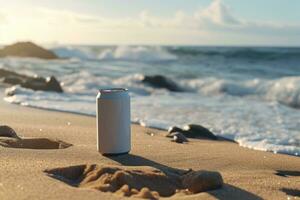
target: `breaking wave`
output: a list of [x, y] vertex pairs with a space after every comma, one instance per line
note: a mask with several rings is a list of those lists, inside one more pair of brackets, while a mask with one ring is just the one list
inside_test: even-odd
[[226, 94], [234, 96], [253, 96], [260, 97], [266, 100], [272, 101], [276, 101], [282, 104], [295, 108], [300, 108], [300, 77], [298, 76], [296, 77], [286, 77], [278, 79], [272, 80], [263, 80], [257, 79], [246, 81], [233, 81], [222, 79], [221, 80], [214, 78], [202, 79], [198, 79], [183, 81], [183, 84], [190, 88], [195, 90], [206, 95]]
[[102, 60], [104, 59], [107, 60], [117, 59], [117, 60], [138, 61], [150, 62], [161, 61], [170, 61], [175, 60], [178, 58], [176, 56], [163, 49], [162, 47], [156, 47], [136, 46], [137, 47], [131, 46], [120, 46], [115, 49], [107, 49], [100, 53], [101, 54], [97, 57]]
[[119, 46], [117, 47], [108, 47], [103, 50], [99, 52], [95, 52], [87, 50], [83, 47], [73, 48], [75, 47], [60, 47], [51, 49], [60, 57], [65, 58], [93, 59], [98, 60], [111, 60], [134, 61], [151, 62], [172, 61], [178, 58], [161, 47], [145, 46]]

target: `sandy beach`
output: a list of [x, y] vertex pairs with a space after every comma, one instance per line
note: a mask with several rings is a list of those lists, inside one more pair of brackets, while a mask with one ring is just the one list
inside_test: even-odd
[[0, 12], [0, 200], [93, 200], [144, 199], [154, 200], [165, 199], [206, 200], [212, 199], [229, 200], [300, 200], [300, 1], [248, 1], [228, 0], [184, 1], [180, 0], [164, 1], [121, 1], [103, 0], [99, 1], [19, 0], [2, 2]]
[[[300, 161], [299, 157], [262, 152], [240, 147], [235, 143], [227, 141], [217, 141], [192, 139], [186, 144], [178, 144], [170, 141], [170, 138], [165, 137], [166, 132], [142, 127], [137, 125], [132, 125], [132, 149], [131, 154], [114, 157], [105, 157], [99, 154], [96, 149], [96, 121], [94, 117], [35, 109], [9, 104], [1, 100], [0, 107], [1, 112], [0, 119], [1, 125], [8, 125], [14, 128], [20, 137], [31, 138], [27, 145], [21, 144], [24, 148], [12, 148], [0, 146], [1, 165], [0, 170], [0, 199], [121, 199], [120, 195], [109, 192], [103, 192], [87, 187], [76, 187], [59, 180], [44, 172], [59, 168], [68, 169], [69, 167], [81, 165], [85, 167], [90, 165], [120, 167], [130, 170], [132, 165], [143, 171], [160, 170], [178, 171], [188, 169], [217, 171], [221, 173], [224, 183], [222, 189], [188, 195], [183, 194], [171, 196], [170, 198], [189, 199], [276, 199], [299, 198], [300, 186]], [[56, 145], [52, 144], [59, 141], [73, 146]], [[40, 149], [39, 143], [44, 142], [42, 146], [50, 149]], [[152, 168], [144, 170], [144, 165]]]

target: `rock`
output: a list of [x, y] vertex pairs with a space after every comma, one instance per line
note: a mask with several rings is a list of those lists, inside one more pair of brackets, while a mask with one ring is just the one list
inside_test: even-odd
[[19, 74], [14, 72], [3, 69], [0, 69], [0, 78], [3, 78], [3, 82], [8, 84], [15, 85], [20, 85], [21, 87], [28, 88], [33, 90], [52, 91], [59, 92], [63, 92], [62, 88], [61, 88], [60, 84], [54, 76], [48, 77], [49, 78], [37, 77], [32, 77], [24, 75]]
[[188, 189], [190, 192], [195, 193], [203, 192], [216, 189], [221, 188], [223, 184], [223, 180], [221, 175], [219, 172], [203, 171], [192, 171], [183, 176], [182, 185], [183, 183], [184, 188]]
[[9, 77], [4, 77], [3, 82], [4, 83], [16, 85], [21, 83], [22, 81], [22, 79], [15, 76], [7, 76]]
[[210, 131], [206, 128], [200, 125], [192, 124], [185, 126], [183, 130], [185, 131], [183, 132], [186, 137], [191, 138], [208, 138], [213, 140], [217, 140], [218, 138]]
[[142, 83], [144, 83], [148, 84], [153, 87], [158, 88], [164, 88], [170, 91], [177, 92], [182, 92], [183, 90], [175, 83], [171, 80], [163, 76], [159, 75], [155, 75], [153, 76], [144, 76], [142, 80]]
[[171, 134], [173, 137], [171, 141], [178, 143], [181, 143], [188, 142], [187, 138], [184, 136], [185, 135], [179, 132], [174, 132], [176, 133], [171, 133]]
[[0, 51], [0, 57], [12, 56], [21, 57], [32, 57], [44, 59], [58, 59], [58, 57], [52, 51], [48, 50], [45, 49], [31, 42], [17, 42], [17, 43], [10, 45], [6, 46], [1, 50]]
[[22, 87], [31, 89], [35, 90], [52, 91], [59, 92], [63, 92], [63, 91], [59, 83], [56, 79], [56, 78], [52, 76], [45, 79], [46, 78], [40, 77], [28, 78], [25, 82], [21, 83], [21, 85]]
[[0, 78], [9, 78], [7, 79], [17, 78], [22, 79], [27, 77], [27, 76], [19, 74], [16, 73], [5, 69], [0, 69]]
[[20, 139], [20, 138], [17, 134], [11, 127], [4, 125], [0, 125], [0, 137], [10, 137]]
[[[169, 133], [180, 132], [182, 133], [184, 131], [180, 128], [175, 126], [171, 127], [169, 127], [168, 131]], [[168, 135], [169, 135], [169, 134], [168, 133]], [[168, 137], [168, 136], [167, 135], [167, 137]], [[171, 137], [172, 137], [172, 136], [171, 135]]]
[[46, 80], [46, 82], [48, 89], [52, 91], [63, 92], [63, 91], [59, 82], [54, 76], [50, 76], [52, 77], [47, 77]]
[[171, 133], [175, 133], [177, 132], [181, 133], [187, 138], [206, 138], [214, 140], [215, 140], [219, 139], [211, 132], [206, 128], [200, 125], [191, 124], [186, 126], [182, 129], [178, 127], [174, 126], [169, 128], [168, 131], [169, 133], [165, 136], [168, 137], [173, 138], [174, 135]]

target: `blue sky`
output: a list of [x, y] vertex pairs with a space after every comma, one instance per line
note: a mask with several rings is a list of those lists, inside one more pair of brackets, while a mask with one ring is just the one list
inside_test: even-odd
[[249, 1], [241, 0], [129, 0], [43, 0], [39, 1], [33, 0], [0, 0], [1, 5], [0, 12], [0, 43], [8, 43], [20, 40], [29, 40], [46, 43], [93, 44], [181, 44], [204, 45], [270, 45], [279, 46], [300, 45], [300, 1], [294, 0], [253, 0]]

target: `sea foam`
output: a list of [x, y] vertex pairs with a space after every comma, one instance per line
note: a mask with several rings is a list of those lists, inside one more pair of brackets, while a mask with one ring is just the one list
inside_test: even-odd
[[94, 52], [83, 47], [79, 48], [69, 47], [57, 47], [52, 49], [59, 57], [66, 58], [77, 58], [81, 59], [108, 60], [113, 60], [136, 61], [151, 62], [168, 61], [172, 61], [177, 59], [177, 57], [160, 47], [146, 46], [118, 46], [116, 47], [107, 48], [99, 52]]
[[266, 100], [272, 101], [276, 101], [285, 105], [296, 108], [300, 108], [300, 77], [287, 77], [278, 79], [270, 80], [264, 80], [258, 79], [242, 81], [235, 81], [224, 79], [209, 78], [205, 79], [196, 79], [192, 80], [182, 81], [182, 84], [189, 88], [206, 95], [214, 95], [225, 94], [235, 96], [252, 96]]

